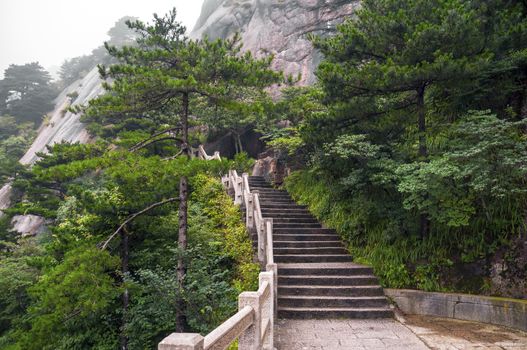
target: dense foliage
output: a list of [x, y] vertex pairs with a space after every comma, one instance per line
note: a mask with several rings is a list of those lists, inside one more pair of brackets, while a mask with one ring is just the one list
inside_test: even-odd
[[[521, 284], [522, 275], [514, 276], [517, 271], [525, 271], [523, 255], [527, 252], [513, 249], [526, 235], [526, 201], [527, 149], [525, 141], [525, 125], [527, 106], [527, 27], [525, 3], [512, 1], [416, 0], [365, 0], [354, 18], [339, 26], [336, 34], [328, 38], [312, 38], [325, 57], [318, 70], [319, 86], [299, 96], [321, 96], [299, 118], [293, 108], [299, 99], [298, 95], [285, 96], [290, 111], [283, 116], [294, 126], [287, 135], [273, 135], [270, 144], [286, 153], [293, 167], [307, 162], [308, 167], [288, 178], [287, 186], [299, 200], [309, 204], [314, 212], [350, 242], [350, 249], [357, 259], [372, 264], [386, 286], [423, 288], [429, 290], [443, 289], [500, 293], [489, 278], [494, 258], [507, 252], [504, 274], [512, 287], [515, 281]], [[524, 289], [509, 292], [515, 296], [525, 296]]]
[[[254, 289], [259, 266], [252, 262], [252, 249], [239, 212], [215, 177], [233, 164], [222, 162], [179, 159], [168, 162], [155, 155], [146, 156], [127, 152], [107, 151], [101, 144], [91, 145], [58, 145], [34, 167], [30, 178], [15, 181], [15, 187], [26, 186], [26, 182], [41, 189], [61, 187], [61, 201], [43, 201], [27, 192], [24, 201], [10, 210], [38, 213], [46, 212], [54, 221], [50, 234], [35, 238], [11, 238], [11, 242], [4, 241], [0, 278], [2, 312], [0, 321], [2, 336], [0, 343], [4, 348], [55, 349], [88, 348], [115, 349], [123, 335], [129, 336], [128, 347], [132, 349], [155, 348], [158, 341], [175, 328], [177, 299], [186, 301], [188, 322], [195, 331], [207, 332], [230, 316], [236, 308], [236, 297], [241, 290]], [[125, 218], [152, 203], [172, 195], [181, 175], [189, 176], [192, 191], [189, 213], [189, 245], [187, 251], [181, 251], [177, 246], [178, 207], [170, 204], [154, 209], [127, 225], [126, 236], [129, 247], [129, 270], [123, 274], [122, 236], [111, 243], [106, 251], [99, 246]], [[184, 288], [178, 284], [175, 272], [176, 260], [182, 253], [188, 265]], [[129, 305], [124, 315], [119, 302], [125, 289], [129, 292]]]
[[18, 162], [25, 152], [33, 138], [35, 133], [32, 123], [23, 123], [17, 122], [16, 118], [8, 115], [0, 116], [0, 183], [5, 183], [9, 178], [14, 177], [22, 170], [22, 166]]
[[200, 126], [216, 127], [212, 120], [200, 117], [212, 109], [233, 113], [258, 113], [259, 99], [265, 99], [264, 87], [279, 81], [280, 74], [270, 70], [271, 58], [258, 59], [240, 52], [239, 38], [210, 42], [206, 40], [192, 41], [184, 36], [185, 30], [176, 20], [174, 10], [164, 17], [155, 16], [153, 24], [127, 20], [127, 25], [137, 33], [137, 43], [132, 46], [117, 47], [108, 42], [106, 47], [114, 63], [100, 68], [102, 78], [110, 78], [105, 85], [108, 92], [82, 109], [93, 133], [100, 137], [96, 143], [86, 145], [62, 143], [50, 147], [33, 168], [13, 180], [13, 206], [6, 211], [5, 221], [15, 214], [37, 214], [47, 219], [49, 233], [33, 238], [19, 238], [5, 227], [0, 232], [1, 261], [0, 278], [0, 303], [7, 310], [0, 315], [0, 347], [11, 349], [69, 349], [73, 348], [122, 349], [155, 348], [161, 339], [174, 330], [207, 332], [229, 317], [236, 309], [236, 297], [241, 291], [255, 289], [259, 266], [253, 262], [253, 250], [239, 210], [225, 192], [217, 178], [231, 168], [245, 168], [252, 163], [245, 155], [238, 155], [234, 161], [203, 161], [191, 157], [191, 146], [197, 146], [204, 132]]

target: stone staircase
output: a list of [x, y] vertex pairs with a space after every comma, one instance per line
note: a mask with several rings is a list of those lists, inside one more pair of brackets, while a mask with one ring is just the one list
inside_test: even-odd
[[286, 191], [274, 189], [261, 177], [252, 176], [248, 178], [251, 191], [259, 193], [260, 205], [263, 217], [273, 219], [273, 238], [274, 260], [278, 265], [278, 317], [299, 319], [346, 318], [382, 318], [393, 317], [393, 311], [390, 309], [381, 287], [371, 268], [353, 263], [352, 258], [344, 248], [338, 236], [334, 230], [324, 228], [309, 212], [305, 206], [297, 205]]

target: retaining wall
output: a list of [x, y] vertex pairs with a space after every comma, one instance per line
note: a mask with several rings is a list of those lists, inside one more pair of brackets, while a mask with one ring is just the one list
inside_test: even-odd
[[394, 289], [384, 289], [386, 295], [395, 302], [401, 311], [408, 314], [413, 314], [426, 315], [474, 321], [499, 325], [522, 330], [527, 332], [527, 300], [492, 297], [463, 294], [446, 293], [426, 292], [416, 290]]

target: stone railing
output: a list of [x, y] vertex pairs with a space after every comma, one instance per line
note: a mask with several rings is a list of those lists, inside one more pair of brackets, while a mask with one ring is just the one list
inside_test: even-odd
[[[272, 219], [264, 219], [261, 212], [258, 193], [250, 190], [247, 173], [240, 177], [234, 169], [226, 176], [222, 178], [222, 182], [228, 191], [234, 194], [234, 200], [236, 204], [245, 205], [246, 213], [246, 223], [249, 230], [257, 233], [258, 241], [258, 258], [261, 264], [266, 267], [266, 272], [261, 272], [259, 276], [259, 289], [255, 292], [242, 292], [238, 298], [238, 312], [210, 333], [204, 337], [195, 333], [173, 333], [158, 344], [158, 350], [220, 350], [227, 349], [234, 340], [238, 339], [238, 350], [274, 349], [274, 322], [276, 315], [277, 281], [277, 266], [274, 262], [272, 233], [273, 227]], [[204, 159], [220, 159], [218, 154], [209, 158], [203, 150]]]
[[208, 155], [205, 150], [202, 144], [197, 148], [191, 148], [191, 153], [193, 156], [203, 160], [221, 160], [220, 153], [217, 151], [211, 156]]
[[228, 348], [231, 343], [238, 338], [238, 350], [244, 350], [267, 349], [272, 350], [274, 342], [274, 294], [275, 284], [273, 271], [261, 272], [259, 276], [259, 289], [255, 292], [244, 292], [239, 295], [238, 300], [239, 311], [205, 337], [195, 333], [173, 333], [160, 342], [158, 346], [158, 350], [222, 350]]

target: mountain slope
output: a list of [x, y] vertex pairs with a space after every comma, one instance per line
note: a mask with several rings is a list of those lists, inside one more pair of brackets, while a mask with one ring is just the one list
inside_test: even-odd
[[212, 39], [219, 38], [225, 38], [237, 32], [241, 33], [244, 50], [249, 50], [258, 56], [270, 53], [275, 54], [274, 67], [294, 76], [301, 74], [300, 85], [312, 84], [315, 80], [314, 71], [320, 60], [320, 56], [313, 48], [307, 37], [308, 33], [323, 34], [331, 32], [336, 25], [352, 15], [359, 5], [359, 1], [325, 0], [205, 0], [202, 8], [202, 12], [191, 34], [191, 38], [200, 38], [206, 36]]

